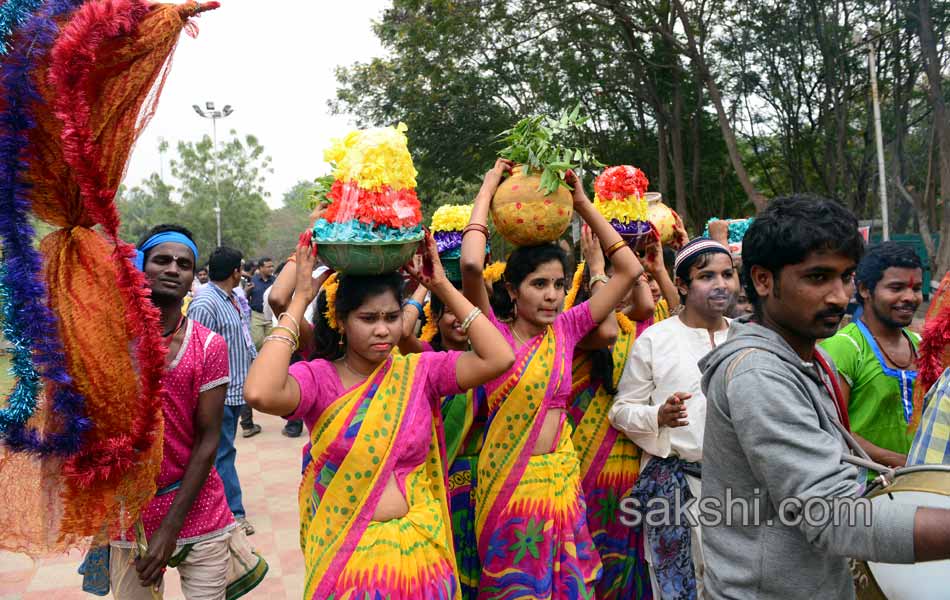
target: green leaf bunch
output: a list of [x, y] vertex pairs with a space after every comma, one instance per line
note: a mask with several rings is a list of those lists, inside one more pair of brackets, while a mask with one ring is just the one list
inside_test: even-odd
[[590, 117], [580, 114], [580, 103], [572, 109], [564, 109], [555, 118], [545, 115], [526, 117], [498, 136], [506, 145], [498, 154], [502, 157], [522, 165], [529, 171], [540, 173], [541, 177], [539, 188], [549, 195], [555, 192], [561, 186], [572, 189], [565, 181], [567, 170], [580, 169], [589, 164], [598, 167], [605, 166], [596, 159], [588, 148], [576, 143]]

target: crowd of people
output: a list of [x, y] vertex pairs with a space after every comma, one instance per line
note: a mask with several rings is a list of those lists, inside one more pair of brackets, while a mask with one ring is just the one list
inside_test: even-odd
[[[251, 409], [284, 417], [288, 436], [309, 432], [301, 466], [300, 543], [306, 566], [304, 598], [658, 598], [853, 598], [855, 591], [850, 560], [907, 563], [950, 558], [950, 511], [897, 504], [876, 507], [870, 524], [796, 519], [785, 498], [828, 502], [858, 497], [885, 472], [918, 462], [950, 462], [948, 377], [937, 382], [925, 405], [915, 412], [914, 391], [921, 337], [909, 328], [923, 300], [923, 266], [913, 249], [891, 242], [866, 249], [853, 214], [834, 201], [808, 196], [775, 198], [748, 228], [740, 255], [732, 255], [720, 227], [672, 252], [655, 240], [633, 249], [594, 208], [577, 178], [569, 174], [575, 214], [583, 221], [579, 251], [554, 243], [515, 249], [502, 265], [487, 265], [488, 215], [493, 194], [513, 165], [501, 159], [486, 175], [462, 238], [460, 281], [448, 280], [432, 236], [403, 272], [369, 277], [334, 273], [319, 263], [319, 248], [307, 236], [277, 271], [271, 258], [245, 263], [237, 250], [220, 246], [203, 264], [186, 227], [158, 225], [138, 244], [167, 343], [165, 456], [156, 496], [143, 517], [150, 546], [132, 570], [113, 570], [116, 598], [147, 598], [168, 565], [178, 566], [187, 598], [225, 598], [230, 536], [255, 532], [242, 505], [234, 441], [239, 421], [246, 438], [260, 432]], [[731, 497], [758, 501], [760, 520], [706, 526], [698, 499], [727, 507]], [[841, 325], [853, 296], [860, 307], [845, 327]], [[117, 552], [112, 565], [131, 558]]]

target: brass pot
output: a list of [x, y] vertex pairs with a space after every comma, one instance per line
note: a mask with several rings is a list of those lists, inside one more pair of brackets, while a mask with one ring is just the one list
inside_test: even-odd
[[521, 165], [516, 165], [511, 176], [500, 185], [494, 196], [491, 207], [493, 221], [498, 233], [510, 242], [518, 246], [531, 246], [556, 241], [567, 230], [573, 216], [573, 200], [571, 191], [561, 186], [553, 193], [547, 196], [540, 188], [540, 173], [534, 172], [525, 173], [525, 168]]

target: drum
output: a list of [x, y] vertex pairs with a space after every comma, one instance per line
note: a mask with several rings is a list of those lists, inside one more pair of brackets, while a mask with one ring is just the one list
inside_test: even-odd
[[[858, 600], [944, 600], [950, 596], [950, 559], [916, 564], [889, 564], [859, 561], [852, 561], [852, 568]], [[895, 503], [950, 509], [950, 465], [919, 465], [897, 469], [894, 483], [885, 487], [873, 483], [864, 495], [871, 500], [873, 520], [874, 509], [887, 503]]]

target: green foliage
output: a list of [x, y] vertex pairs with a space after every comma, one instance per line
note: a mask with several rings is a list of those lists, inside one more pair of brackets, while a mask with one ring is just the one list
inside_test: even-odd
[[265, 200], [268, 194], [264, 189], [265, 176], [271, 172], [270, 164], [271, 160], [257, 138], [251, 134], [241, 138], [231, 129], [230, 139], [220, 143], [216, 153], [213, 149], [211, 139], [207, 136], [197, 143], [179, 141], [177, 148], [179, 157], [171, 161], [171, 172], [180, 182], [180, 192], [188, 222], [184, 224], [194, 232], [201, 256], [207, 256], [216, 244], [215, 198], [219, 201], [221, 209], [222, 244], [240, 249], [250, 255], [266, 242], [266, 229], [264, 225], [270, 212]]
[[506, 145], [498, 155], [525, 166], [530, 170], [541, 173], [539, 190], [543, 189], [548, 196], [553, 193], [561, 186], [572, 189], [565, 181], [566, 172], [571, 169], [582, 169], [589, 163], [598, 167], [604, 167], [591, 154], [589, 149], [569, 145], [580, 129], [589, 121], [589, 117], [580, 115], [581, 104], [577, 104], [572, 110], [563, 109], [557, 118], [541, 115], [524, 118], [513, 127], [498, 135]]

